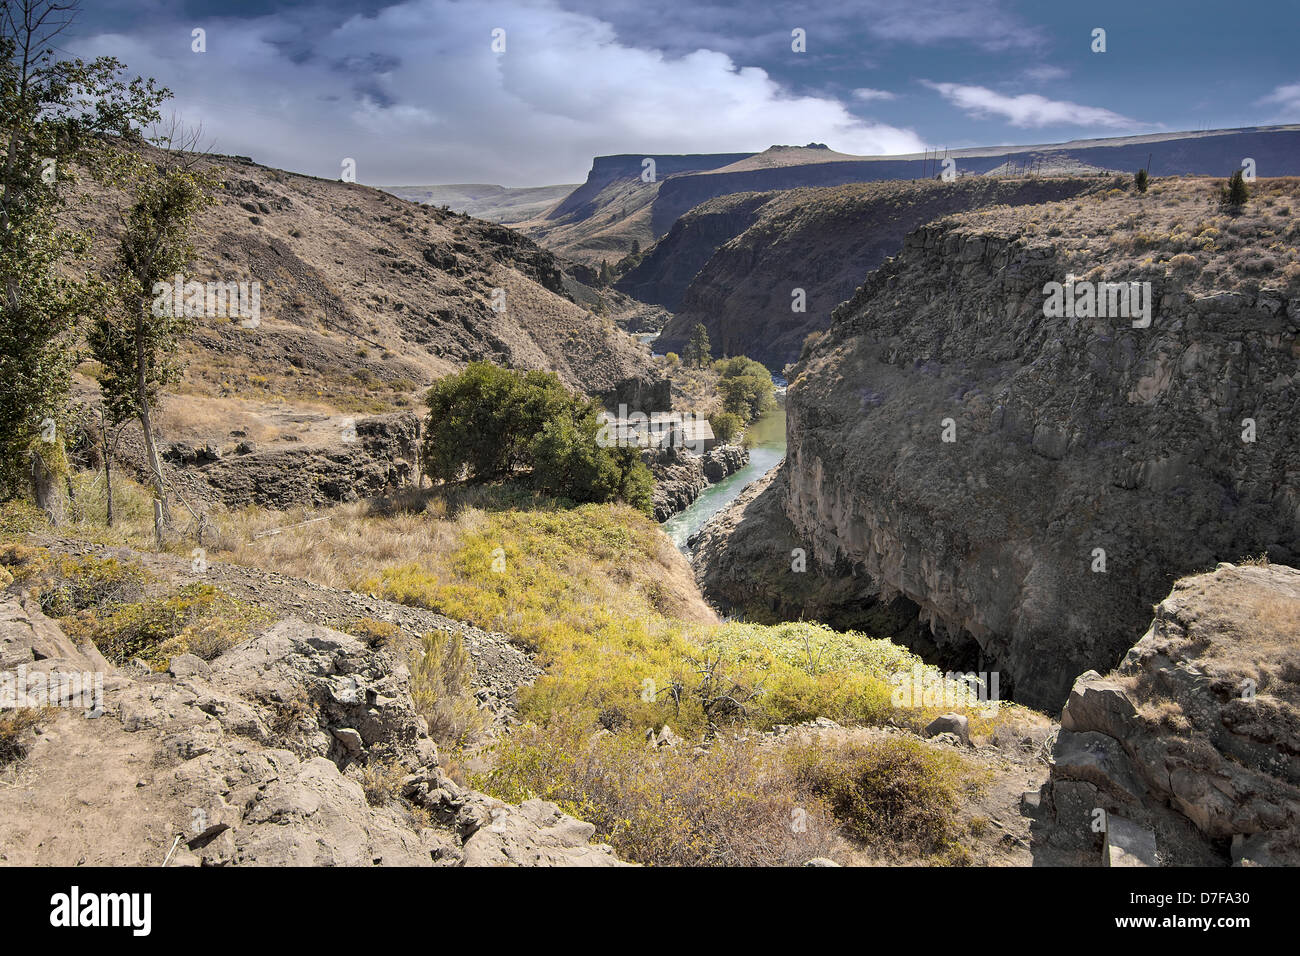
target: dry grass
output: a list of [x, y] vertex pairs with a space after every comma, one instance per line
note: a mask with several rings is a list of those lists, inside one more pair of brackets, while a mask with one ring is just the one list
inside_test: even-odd
[[24, 759], [28, 751], [28, 738], [30, 733], [44, 722], [47, 716], [45, 708], [20, 708], [0, 711], [0, 768]]
[[1300, 177], [1259, 178], [1251, 187], [1251, 198], [1240, 211], [1219, 206], [1216, 193], [1223, 179], [1201, 177], [1155, 179], [1146, 195], [1138, 194], [1129, 184], [1070, 202], [1051, 202], [1032, 207], [997, 207], [965, 215], [962, 220], [979, 228], [1051, 239], [1065, 265], [1091, 281], [1124, 281], [1161, 276], [1197, 290], [1235, 290], [1251, 294], [1268, 285], [1300, 292], [1300, 222], [1289, 213], [1300, 201]]

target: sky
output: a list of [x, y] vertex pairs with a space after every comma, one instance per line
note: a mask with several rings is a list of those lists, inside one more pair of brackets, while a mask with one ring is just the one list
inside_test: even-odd
[[[152, 76], [175, 94], [167, 110], [201, 129], [212, 150], [307, 174], [339, 179], [345, 160], [354, 161], [356, 181], [373, 185], [481, 183], [521, 186], [582, 182], [595, 155], [760, 151], [774, 144], [824, 143], [841, 152], [872, 155], [945, 147], [1049, 143], [1081, 138], [1300, 122], [1300, 0], [1064, 2], [1060, 0], [773, 0], [250, 0], [87, 0], [60, 48], [76, 56], [116, 55], [134, 75]], [[1105, 51], [1095, 51], [1097, 29], [1104, 31]]]

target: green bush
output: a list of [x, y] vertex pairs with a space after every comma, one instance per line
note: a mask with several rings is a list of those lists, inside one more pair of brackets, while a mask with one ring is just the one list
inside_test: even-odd
[[599, 439], [602, 426], [599, 405], [567, 390], [554, 373], [513, 371], [477, 361], [460, 373], [443, 378], [432, 387], [427, 400], [430, 410], [424, 451], [427, 473], [450, 482], [463, 477], [480, 482], [528, 476], [543, 493], [577, 502], [601, 502], [621, 500], [649, 514], [653, 482], [636, 448], [603, 447]]
[[738, 356], [713, 363], [719, 377], [717, 389], [723, 401], [724, 410], [738, 416], [745, 422], [754, 421], [775, 406], [775, 391], [770, 372], [762, 364], [743, 356]]
[[961, 832], [958, 816], [964, 791], [978, 790], [981, 781], [976, 771], [955, 753], [943, 751], [902, 735], [889, 735], [873, 741], [847, 744], [832, 749], [812, 744], [793, 749], [786, 757], [798, 781], [827, 802], [848, 830], [864, 842], [887, 851], [896, 850], [899, 844], [908, 844], [923, 853], [946, 858], [945, 862], [961, 862], [964, 854], [957, 840]]
[[743, 422], [739, 415], [727, 411], [713, 413], [708, 419], [714, 434], [718, 441], [725, 444], [730, 442], [742, 428]]

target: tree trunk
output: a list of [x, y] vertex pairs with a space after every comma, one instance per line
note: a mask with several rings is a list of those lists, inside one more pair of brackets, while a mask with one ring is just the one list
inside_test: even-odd
[[64, 501], [57, 474], [49, 468], [43, 457], [37, 452], [33, 451], [31, 456], [32, 460], [32, 479], [34, 496], [37, 504], [46, 514], [51, 525], [57, 527], [64, 522]]
[[171, 525], [160, 459], [154, 439], [148, 395], [147, 362], [143, 310], [150, 306], [142, 299], [137, 302], [135, 321], [137, 413], [143, 431], [148, 466], [156, 500], [161, 503], [161, 520], [167, 525]]
[[106, 492], [106, 522], [108, 527], [112, 528], [114, 523], [113, 502], [113, 495], [111, 471], [111, 454], [108, 448], [106, 439], [104, 445], [104, 461]]

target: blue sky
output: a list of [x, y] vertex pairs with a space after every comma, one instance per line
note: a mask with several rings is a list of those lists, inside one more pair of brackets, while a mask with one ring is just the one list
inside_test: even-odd
[[[817, 140], [847, 153], [900, 153], [927, 147], [1038, 143], [1151, 132], [1300, 122], [1300, 4], [1297, 0], [1070, 2], [1058, 0], [863, 0], [829, 3], [696, 0], [446, 0], [281, 2], [240, 0], [89, 0], [64, 47], [80, 55], [112, 54], [175, 91], [174, 107], [186, 122], [201, 124], [214, 149], [301, 172], [337, 179], [343, 159], [355, 159], [358, 181], [374, 184], [477, 182], [529, 185], [582, 181], [594, 155], [615, 153], [734, 152]], [[1091, 52], [1095, 28], [1105, 29], [1106, 52]], [[806, 32], [806, 53], [791, 50], [794, 29]], [[505, 52], [492, 51], [492, 30], [505, 29]], [[205, 30], [206, 52], [192, 51], [194, 29]]]

